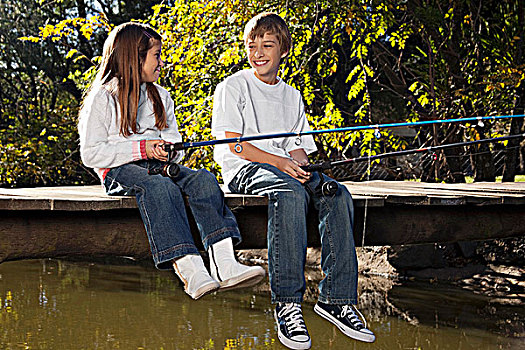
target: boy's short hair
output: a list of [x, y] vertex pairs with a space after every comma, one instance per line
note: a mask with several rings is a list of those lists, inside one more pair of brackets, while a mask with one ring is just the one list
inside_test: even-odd
[[291, 35], [285, 21], [280, 16], [275, 13], [269, 12], [263, 12], [252, 18], [245, 26], [243, 38], [245, 45], [249, 39], [254, 39], [257, 37], [263, 37], [265, 33], [275, 34], [280, 44], [281, 54], [290, 52], [292, 41]]

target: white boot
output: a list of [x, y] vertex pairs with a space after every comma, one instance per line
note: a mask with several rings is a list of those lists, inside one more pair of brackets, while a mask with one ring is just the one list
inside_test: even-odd
[[202, 259], [200, 255], [193, 255], [189, 254], [173, 261], [173, 266], [176, 274], [184, 283], [184, 289], [186, 293], [190, 295], [193, 299], [197, 299], [216, 290], [220, 287], [219, 283], [211, 277], [206, 269]]
[[236, 288], [242, 288], [252, 286], [260, 282], [265, 275], [265, 270], [259, 266], [248, 266], [240, 264], [235, 258], [232, 241], [232, 238], [226, 238], [214, 244], [208, 248], [208, 251], [210, 259], [210, 268], [211, 276], [220, 283], [220, 289], [224, 290]]

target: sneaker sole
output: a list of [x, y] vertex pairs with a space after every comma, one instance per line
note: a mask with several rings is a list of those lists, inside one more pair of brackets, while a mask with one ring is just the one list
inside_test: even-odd
[[215, 282], [213, 282], [205, 285], [199, 288], [195, 293], [189, 295], [192, 297], [192, 298], [196, 300], [219, 289], [220, 287], [219, 283]]
[[280, 330], [278, 318], [276, 313], [274, 310], [274, 318], [277, 324], [278, 336], [279, 341], [285, 346], [291, 349], [298, 350], [306, 349], [310, 349], [311, 347], [311, 339], [307, 342], [298, 342], [291, 340], [287, 338], [282, 334]]
[[221, 282], [220, 282], [220, 291], [224, 291], [233, 289], [250, 287], [255, 285], [261, 281], [265, 276], [266, 274], [262, 268], [261, 270], [249, 271], [248, 272]]
[[339, 323], [337, 319], [336, 319], [331, 315], [325, 311], [316, 304], [314, 307], [314, 311], [320, 316], [327, 320], [333, 324], [342, 332], [349, 337], [361, 341], [371, 343], [375, 341], [375, 335], [367, 335], [349, 328]]

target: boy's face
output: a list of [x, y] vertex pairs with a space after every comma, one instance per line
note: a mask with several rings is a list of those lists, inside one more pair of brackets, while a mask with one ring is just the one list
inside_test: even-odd
[[160, 59], [161, 51], [161, 41], [156, 40], [154, 45], [148, 50], [146, 57], [142, 65], [141, 76], [141, 83], [150, 82], [155, 82], [159, 77], [161, 68], [164, 66], [164, 62]]
[[277, 83], [277, 75], [279, 70], [280, 60], [281, 58], [286, 56], [286, 53], [281, 54], [280, 45], [276, 35], [266, 32], [263, 37], [257, 37], [253, 39], [248, 39], [246, 43], [246, 50], [248, 59], [251, 67], [255, 69], [255, 75], [264, 82], [272, 85]]

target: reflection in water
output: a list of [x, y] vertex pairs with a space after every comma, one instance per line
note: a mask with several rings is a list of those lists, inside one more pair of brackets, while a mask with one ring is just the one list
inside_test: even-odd
[[[54, 260], [36, 260], [0, 263], [0, 349], [271, 349], [282, 349], [276, 335], [269, 295], [262, 284], [253, 290], [232, 291], [210, 295], [198, 301], [191, 300], [183, 291], [175, 275], [169, 272], [159, 272], [150, 266], [132, 265], [110, 265]], [[493, 315], [485, 321], [485, 314], [477, 314], [491, 303], [486, 298], [463, 292], [431, 289], [425, 290], [418, 287], [395, 286], [390, 291], [378, 292], [386, 284], [386, 280], [360, 286], [361, 307], [377, 336], [375, 344], [365, 344], [348, 339], [334, 327], [314, 314], [311, 303], [303, 306], [305, 318], [312, 337], [313, 349], [474, 349], [519, 348], [523, 343], [523, 332], [504, 334], [495, 324], [506, 320]], [[510, 313], [523, 323], [523, 312], [518, 305]]]

